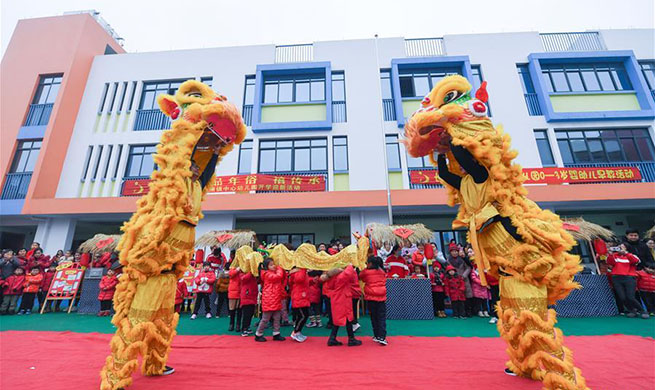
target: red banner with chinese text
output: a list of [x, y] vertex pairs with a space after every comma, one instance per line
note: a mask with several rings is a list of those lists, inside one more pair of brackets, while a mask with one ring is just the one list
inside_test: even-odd
[[[610, 182], [625, 181], [641, 181], [641, 175], [638, 167], [622, 166], [624, 167], [588, 167], [584, 168], [562, 167], [530, 168], [523, 168], [523, 174], [525, 178], [525, 184], [553, 184], [576, 183]], [[425, 170], [414, 170], [410, 172], [410, 180], [412, 184], [441, 184], [438, 180], [438, 174], [436, 169], [427, 169]]]
[[[326, 186], [325, 177], [321, 175], [301, 176], [288, 176], [261, 174], [253, 174], [249, 175], [243, 175], [221, 176], [215, 177], [214, 183], [209, 184], [208, 193], [233, 192], [266, 191], [300, 192], [321, 191], [326, 191]], [[121, 196], [139, 196], [147, 193], [150, 179], [125, 180], [121, 192]]]
[[47, 299], [66, 299], [74, 297], [78, 290], [84, 274], [84, 270], [80, 267], [72, 266], [66, 267], [58, 267], [47, 293]]

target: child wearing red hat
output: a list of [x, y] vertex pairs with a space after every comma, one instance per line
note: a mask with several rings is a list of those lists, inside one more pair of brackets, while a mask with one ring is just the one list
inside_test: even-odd
[[453, 311], [453, 318], [458, 318], [462, 319], [466, 318], [464, 303], [466, 299], [465, 294], [466, 286], [463, 278], [457, 274], [456, 268], [450, 265], [446, 269], [446, 276], [444, 280], [444, 288], [447, 296], [450, 298]]

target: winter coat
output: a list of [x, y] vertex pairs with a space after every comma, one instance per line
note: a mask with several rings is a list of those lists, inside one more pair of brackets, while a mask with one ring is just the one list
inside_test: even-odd
[[380, 269], [365, 269], [360, 272], [359, 277], [364, 283], [364, 292], [365, 300], [372, 301], [386, 301], [387, 290], [386, 289], [386, 275], [384, 271]]
[[111, 276], [105, 275], [101, 280], [99, 286], [100, 291], [98, 295], [98, 300], [102, 301], [107, 300], [112, 300], [118, 283], [118, 279], [116, 275]]
[[626, 239], [622, 242], [625, 244], [627, 250], [639, 258], [641, 262], [641, 266], [648, 264], [651, 266], [655, 266], [653, 256], [651, 252], [646, 243], [642, 241], [632, 242]]
[[444, 285], [443, 280], [445, 276], [441, 268], [440, 263], [434, 263], [433, 265], [438, 269], [430, 274], [431, 288], [432, 292], [444, 292]]
[[5, 279], [4, 282], [3, 295], [22, 295], [25, 283], [25, 274], [21, 275], [12, 275]]
[[20, 267], [21, 263], [17, 257], [13, 257], [5, 261], [5, 259], [0, 257], [0, 278], [5, 279], [14, 274], [15, 269]]
[[352, 265], [348, 265], [343, 271], [329, 279], [326, 284], [330, 285], [331, 294], [330, 299], [333, 324], [337, 326], [345, 326], [347, 321], [353, 321], [354, 317], [352, 302], [352, 283], [357, 280], [357, 275]]
[[40, 287], [40, 290], [47, 293], [53, 280], [56, 273], [56, 271], [50, 272], [51, 271], [47, 271], [43, 273], [43, 280]]
[[289, 286], [291, 294], [291, 300], [292, 308], [304, 308], [310, 306], [309, 293], [309, 279], [306, 269], [298, 269], [298, 271], [289, 274]]
[[607, 257], [607, 262], [608, 266], [612, 267], [611, 276], [618, 275], [636, 276], [636, 265], [639, 263], [640, 259], [636, 256], [631, 253], [622, 254], [616, 253], [612, 253]]
[[213, 285], [216, 281], [216, 277], [214, 271], [201, 271], [195, 279], [195, 282], [197, 286], [197, 293], [206, 293], [210, 294], [213, 289]]
[[187, 285], [183, 280], [179, 281], [178, 282], [176, 288], [175, 302], [175, 306], [183, 303], [184, 299], [188, 297], [189, 295]]
[[282, 309], [282, 305], [281, 303], [283, 295], [282, 291], [283, 287], [284, 270], [278, 266], [275, 271], [262, 271], [261, 276], [263, 285], [262, 292], [262, 311], [266, 312], [269, 311], [277, 311]]
[[29, 258], [28, 263], [28, 269], [26, 269], [26, 276], [31, 271], [31, 267], [36, 266], [38, 266], [41, 272], [42, 272], [49, 267], [52, 262], [49, 256], [45, 255], [42, 255], [38, 258], [37, 258], [33, 256]]
[[39, 290], [41, 283], [43, 279], [43, 274], [40, 273], [36, 275], [27, 274], [25, 278], [25, 282], [24, 286], [23, 293], [37, 293]]
[[228, 299], [239, 299], [240, 295], [240, 277], [241, 271], [236, 269], [229, 269], [229, 276]]
[[448, 259], [448, 263], [456, 269], [458, 275], [462, 277], [464, 281], [466, 290], [465, 289], [465, 294], [466, 298], [472, 298], [473, 296], [470, 280], [471, 267], [462, 259], [458, 266], [454, 265], [457, 263], [453, 257], [449, 255]]
[[490, 291], [486, 286], [482, 286], [479, 274], [477, 270], [478, 269], [474, 269], [471, 274], [471, 285], [472, 289], [473, 297], [477, 298], [486, 299], [491, 299]]
[[102, 254], [98, 260], [94, 260], [92, 264], [92, 267], [97, 268], [110, 268], [112, 261], [111, 256], [111, 252], [106, 252]]
[[453, 301], [465, 301], [466, 297], [465, 293], [466, 291], [466, 287], [464, 279], [457, 274], [453, 276], [447, 275], [444, 280], [444, 288], [447, 296]]
[[209, 263], [213, 270], [216, 270], [222, 267], [225, 267], [227, 260], [224, 254], [222, 252], [219, 257], [217, 257], [212, 254], [209, 255], [205, 261]]
[[85, 268], [88, 268], [90, 265], [91, 261], [91, 257], [89, 253], [87, 252], [81, 254], [80, 263], [81, 266]]
[[229, 288], [229, 281], [230, 281], [229, 277], [221, 277], [221, 275], [220, 274], [216, 281], [215, 287], [217, 292], [220, 293], [227, 293]]
[[320, 303], [321, 293], [321, 289], [320, 278], [317, 276], [315, 276], [309, 279], [309, 288], [308, 292], [310, 304], [316, 304]]
[[258, 296], [258, 285], [256, 277], [250, 273], [241, 273], [240, 278], [240, 305], [256, 305]]
[[655, 274], [648, 273], [644, 270], [636, 271], [637, 275], [637, 282], [638, 290], [642, 291], [651, 292], [655, 292]]
[[406, 260], [401, 256], [397, 256], [391, 255], [386, 258], [385, 264], [388, 268], [387, 275], [388, 278], [392, 278], [394, 274], [401, 278], [405, 278], [409, 273], [409, 269], [406, 263]]

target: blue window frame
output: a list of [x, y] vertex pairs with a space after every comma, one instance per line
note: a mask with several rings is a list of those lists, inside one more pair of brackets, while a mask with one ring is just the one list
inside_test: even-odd
[[608, 91], [624, 91], [633, 89], [625, 68], [622, 63], [598, 63], [578, 64], [574, 63], [562, 64], [546, 64], [542, 66], [542, 72], [545, 84], [550, 92], [585, 92]]
[[238, 166], [238, 174], [251, 174], [252, 153], [253, 145], [253, 140], [244, 140], [240, 145], [239, 151]]
[[276, 140], [261, 140], [259, 148], [259, 165], [258, 172], [263, 173], [280, 173], [297, 172], [320, 171], [327, 171], [327, 138], [312, 138], [310, 139]]
[[649, 88], [653, 94], [653, 98], [655, 99], [655, 61], [639, 61], [640, 67], [645, 80]]
[[348, 172], [349, 168], [348, 159], [348, 145], [347, 136], [334, 136], [333, 139], [333, 168], [335, 173], [341, 173]]
[[183, 82], [188, 79], [179, 79], [177, 80], [169, 80], [149, 82], [144, 82], [144, 84], [139, 109], [154, 109], [158, 108], [156, 97], [161, 94], [165, 94], [174, 95], [176, 91]]
[[266, 104], [285, 103], [294, 103], [325, 102], [325, 75], [318, 72], [310, 73], [271, 77], [267, 77], [264, 82], [264, 90], [262, 103]]
[[29, 173], [33, 172], [40, 150], [42, 143], [42, 139], [37, 139], [33, 140], [25, 140], [19, 141], [15, 152], [13, 161], [10, 169], [10, 173]]
[[646, 129], [601, 129], [597, 130], [556, 130], [557, 141], [564, 164], [585, 163], [628, 162], [655, 161], [655, 151], [652, 142]]
[[141, 145], [131, 145], [129, 151], [126, 169], [124, 177], [127, 178], [131, 178], [148, 177], [156, 168], [152, 155], [156, 152], [156, 144], [145, 144]]
[[550, 145], [547, 132], [546, 130], [535, 130], [534, 133], [542, 165], [542, 166], [546, 167], [551, 166], [556, 166]]
[[56, 74], [54, 75], [44, 75], [40, 76], [39, 83], [36, 90], [35, 94], [33, 98], [32, 104], [43, 104], [54, 103], [57, 97], [59, 89], [60, 88], [63, 76], [62, 74]]

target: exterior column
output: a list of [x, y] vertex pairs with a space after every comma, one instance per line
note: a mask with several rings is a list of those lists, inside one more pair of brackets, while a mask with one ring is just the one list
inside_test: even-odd
[[65, 251], [71, 249], [71, 247], [76, 225], [76, 220], [71, 218], [45, 218], [39, 221], [35, 235], [34, 241], [39, 242], [46, 255], [53, 255], [60, 249]]
[[363, 234], [365, 230], [367, 224], [374, 222], [384, 224], [389, 224], [388, 214], [386, 210], [369, 210], [365, 211], [350, 211], [350, 226], [351, 232], [359, 232]]

